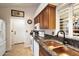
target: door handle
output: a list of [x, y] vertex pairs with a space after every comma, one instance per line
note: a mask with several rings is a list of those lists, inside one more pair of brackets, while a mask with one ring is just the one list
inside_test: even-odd
[[14, 31], [15, 36], [16, 35], [16, 31]]
[[10, 31], [13, 32], [13, 30]]

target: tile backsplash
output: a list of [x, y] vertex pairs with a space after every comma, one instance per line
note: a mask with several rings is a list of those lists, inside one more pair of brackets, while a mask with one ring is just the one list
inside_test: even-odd
[[[76, 48], [79, 48], [79, 40], [72, 39], [68, 38], [64, 38], [67, 40], [68, 44]], [[62, 37], [58, 37], [60, 38], [56, 38], [56, 40], [60, 41], [61, 43], [63, 39]]]
[[40, 29], [42, 30], [46, 33], [44, 34], [54, 35], [55, 33], [55, 29]]
[[[66, 38], [66, 39], [68, 42], [68, 44], [77, 48], [79, 48], [79, 42], [78, 37], [76, 41], [73, 37], [73, 39], [71, 38]], [[55, 36], [55, 30], [47, 29], [40, 29], [46, 33], [44, 34], [53, 35], [52, 33], [53, 31]], [[58, 38], [57, 40], [62, 42], [62, 38]]]

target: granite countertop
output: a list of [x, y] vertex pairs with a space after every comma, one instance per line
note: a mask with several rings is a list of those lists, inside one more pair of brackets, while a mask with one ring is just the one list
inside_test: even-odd
[[[48, 49], [45, 45], [44, 43], [43, 45], [43, 41], [46, 40], [50, 40], [54, 41], [58, 43], [64, 47], [68, 49], [69, 49], [69, 51], [74, 53], [76, 54], [74, 55], [71, 53], [69, 53], [71, 56], [79, 56], [79, 49], [75, 48], [72, 46], [68, 44], [65, 45], [61, 42], [55, 39], [59, 39], [57, 37], [53, 36], [51, 37], [50, 35], [50, 39], [46, 39], [47, 36], [43, 37], [36, 36], [38, 37], [34, 37], [34, 38], [39, 44], [41, 46], [49, 53], [49, 56], [58, 56], [58, 54], [52, 50], [53, 51], [49, 50]], [[68, 52], [68, 51], [67, 51], [67, 52]]]
[[[42, 41], [45, 39], [42, 37], [34, 37], [34, 38], [39, 44], [39, 45], [43, 47], [46, 52], [48, 52], [49, 56], [53, 56], [51, 55], [56, 56], [56, 54], [54, 52], [50, 53], [52, 52], [48, 50], [45, 46]], [[54, 53], [54, 54], [53, 55], [53, 53]]]

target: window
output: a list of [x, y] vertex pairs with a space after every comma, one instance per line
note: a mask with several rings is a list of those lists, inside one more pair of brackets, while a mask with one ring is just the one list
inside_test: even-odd
[[69, 11], [68, 10], [70, 9], [66, 8], [65, 9], [61, 9], [59, 12], [60, 22], [60, 30], [63, 30], [66, 34], [67, 36], [69, 32], [68, 31], [68, 20], [69, 16], [67, 15], [69, 15]]

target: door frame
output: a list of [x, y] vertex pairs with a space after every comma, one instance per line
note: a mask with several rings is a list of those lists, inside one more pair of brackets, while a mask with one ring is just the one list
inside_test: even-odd
[[[21, 19], [21, 20], [25, 20], [26, 23], [26, 20], [24, 18], [20, 18], [20, 17], [12, 17], [10, 18], [10, 49], [12, 48], [13, 42], [12, 42], [12, 36], [13, 35], [11, 31], [12, 30], [12, 19]], [[27, 24], [25, 23], [25, 24]]]

